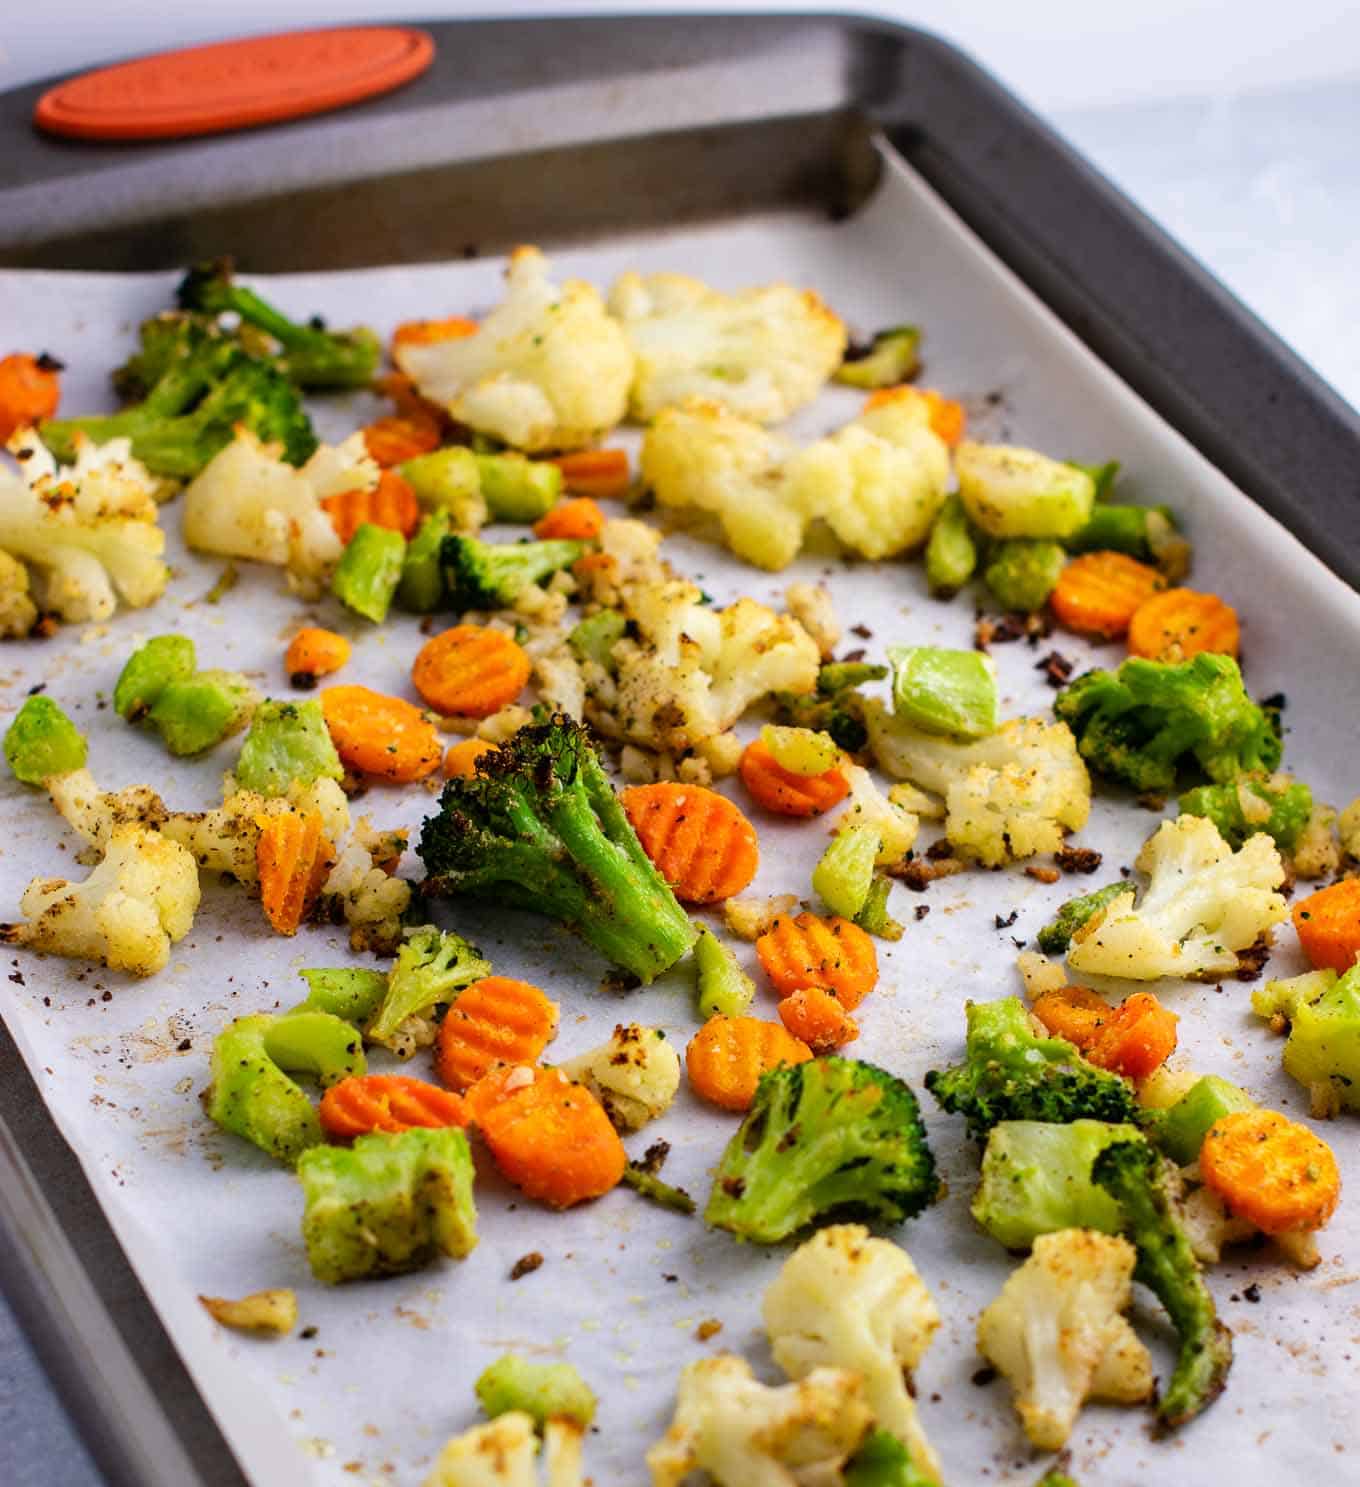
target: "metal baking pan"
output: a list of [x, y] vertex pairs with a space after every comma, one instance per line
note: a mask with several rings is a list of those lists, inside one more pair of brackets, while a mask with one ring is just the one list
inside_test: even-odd
[[[689, 220], [725, 219], [792, 204], [842, 217], [868, 200], [879, 168], [875, 130], [941, 195], [976, 235], [1116, 373], [1204, 455], [1352, 585], [1360, 582], [1360, 418], [1289, 350], [1047, 128], [955, 49], [929, 35], [878, 21], [820, 17], [650, 18], [435, 24], [436, 64], [403, 91], [334, 115], [195, 143], [133, 146], [61, 142], [33, 133], [29, 120], [41, 86], [0, 95], [0, 135], [12, 142], [0, 164], [0, 266], [137, 270], [172, 266], [228, 245], [248, 269], [339, 268], [494, 252], [526, 238], [550, 245]], [[240, 1484], [245, 1480], [129, 1267], [73, 1155], [48, 1117], [8, 1033], [0, 1039], [0, 1279], [111, 1484]]]

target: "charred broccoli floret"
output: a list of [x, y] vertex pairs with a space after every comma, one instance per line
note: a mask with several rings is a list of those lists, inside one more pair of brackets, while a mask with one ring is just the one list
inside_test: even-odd
[[899, 1222], [924, 1210], [938, 1195], [939, 1183], [915, 1096], [904, 1082], [870, 1063], [832, 1056], [774, 1069], [761, 1078], [750, 1110], [722, 1155], [705, 1213], [706, 1222], [754, 1242], [775, 1243], [809, 1226], [839, 1218], [861, 1216], [884, 1222]]
[[1124, 1232], [1137, 1248], [1135, 1278], [1157, 1294], [1172, 1320], [1180, 1340], [1178, 1359], [1170, 1382], [1158, 1404], [1158, 1418], [1167, 1431], [1183, 1425], [1209, 1406], [1223, 1390], [1233, 1357], [1232, 1333], [1220, 1320], [1188, 1238], [1178, 1218], [1167, 1163], [1143, 1141], [1114, 1142], [1097, 1155], [1092, 1167], [1092, 1179], [1118, 1201], [1125, 1217]]
[[471, 537], [452, 535], [442, 540], [441, 557], [450, 605], [454, 610], [497, 609], [511, 606], [522, 591], [574, 563], [585, 551], [584, 543], [567, 540], [548, 540], [493, 544]]
[[967, 1003], [966, 1057], [962, 1064], [926, 1074], [926, 1086], [946, 1111], [966, 1116], [969, 1134], [982, 1141], [997, 1122], [1018, 1120], [1065, 1123], [1083, 1119], [1139, 1124], [1141, 1110], [1129, 1082], [1086, 1061], [1074, 1045], [1062, 1039], [1036, 1035], [1021, 1000], [1013, 997], [987, 1003]]
[[450, 780], [443, 790], [438, 814], [426, 819], [417, 850], [427, 870], [426, 893], [481, 896], [559, 919], [619, 966], [648, 983], [672, 965], [693, 946], [697, 931], [644, 851], [581, 726], [563, 715], [544, 723], [524, 727], [502, 747], [479, 758], [475, 778]]
[[867, 745], [868, 733], [861, 715], [859, 687], [869, 682], [881, 680], [888, 676], [889, 668], [879, 664], [848, 662], [824, 664], [819, 670], [815, 692], [803, 695], [787, 692], [773, 694], [779, 722], [829, 734], [840, 748], [851, 753], [857, 753]]
[[1312, 792], [1306, 784], [1284, 775], [1244, 777], [1234, 783], [1201, 786], [1182, 794], [1179, 800], [1180, 813], [1205, 817], [1212, 821], [1222, 837], [1234, 850], [1241, 847], [1249, 836], [1257, 832], [1268, 834], [1283, 851], [1291, 851], [1307, 825], [1314, 806]]

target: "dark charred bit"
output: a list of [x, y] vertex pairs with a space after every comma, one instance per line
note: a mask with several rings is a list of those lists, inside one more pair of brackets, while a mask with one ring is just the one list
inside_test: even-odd
[[517, 1281], [539, 1269], [544, 1264], [544, 1257], [540, 1252], [534, 1251], [521, 1256], [514, 1264], [509, 1273], [509, 1280]]
[[1260, 1287], [1258, 1283], [1252, 1282], [1243, 1289], [1242, 1296], [1245, 1301], [1252, 1304], [1259, 1304], [1261, 1297]]
[[930, 913], [930, 905], [922, 904], [914, 907], [914, 919], [918, 922], [924, 919]]
[[1065, 845], [1055, 853], [1055, 861], [1062, 872], [1072, 874], [1092, 874], [1102, 865], [1102, 854], [1093, 849]]
[[1259, 937], [1251, 946], [1237, 952], [1238, 967], [1235, 974], [1238, 981], [1247, 982], [1258, 980], [1262, 975], [1271, 953], [1270, 947]]
[[45, 691], [48, 684], [44, 682], [40, 682], [29, 688], [26, 695], [31, 696], [36, 696], [41, 694]]
[[1047, 683], [1055, 689], [1061, 689], [1070, 680], [1075, 664], [1055, 649], [1035, 664], [1035, 669], [1044, 673]]
[[902, 882], [913, 891], [922, 892], [935, 880], [948, 877], [965, 871], [965, 864], [957, 858], [947, 857], [937, 861], [927, 861], [920, 859], [905, 860], [884, 869], [889, 876]]
[[671, 1149], [669, 1141], [659, 1140], [647, 1148], [641, 1161], [634, 1164], [642, 1171], [649, 1175], [656, 1175], [662, 1169]]
[[867, 650], [863, 647], [859, 647], [848, 651], [840, 659], [843, 664], [856, 663], [862, 661], [867, 653]]
[[976, 1387], [982, 1388], [990, 1385], [998, 1376], [998, 1372], [994, 1367], [987, 1365], [976, 1370], [971, 1376], [971, 1383]]
[[1137, 804], [1142, 808], [1148, 811], [1158, 813], [1164, 810], [1166, 805], [1166, 795], [1150, 791], [1140, 794], [1137, 798]]
[[722, 1180], [722, 1188], [725, 1194], [734, 1199], [739, 1199], [743, 1196], [745, 1188], [744, 1180], [739, 1177], [727, 1177]]
[[293, 689], [307, 691], [314, 690], [318, 683], [318, 678], [315, 673], [304, 671], [299, 671], [290, 674], [289, 681]]
[[1047, 638], [1051, 635], [1053, 627], [1051, 619], [1046, 613], [1036, 612], [1023, 617], [1024, 625], [1024, 637], [1028, 645], [1032, 647], [1037, 647], [1039, 641]]
[[43, 350], [36, 359], [36, 364], [39, 370], [48, 373], [59, 373], [65, 370], [65, 364], [61, 360], [47, 352]]
[[1061, 876], [1058, 870], [1054, 868], [1031, 864], [1024, 869], [1027, 876], [1042, 883], [1049, 884], [1056, 883]]
[[313, 1340], [318, 1334], [318, 1327], [313, 1324], [303, 1328], [299, 1333], [300, 1340]]
[[873, 638], [873, 631], [867, 626], [861, 623], [851, 627], [851, 633], [861, 639], [868, 640]]
[[985, 652], [991, 644], [1003, 644], [1015, 642], [1030, 635], [1030, 617], [1017, 613], [1010, 613], [1000, 618], [981, 614], [976, 617], [974, 640], [974, 648]]
[[776, 1145], [776, 1150], [780, 1152], [787, 1151], [797, 1144], [801, 1137], [799, 1124], [795, 1122], [785, 1131]]
[[38, 617], [30, 631], [30, 638], [41, 639], [47, 639], [57, 634], [60, 628], [60, 620], [55, 614], [45, 613]]
[[640, 977], [634, 973], [619, 969], [605, 976], [601, 984], [603, 990], [608, 992], [625, 993], [637, 989], [642, 983]]
[[925, 855], [930, 861], [939, 861], [953, 856], [953, 850], [947, 838], [942, 838], [931, 844], [926, 850]]
[[1012, 910], [1007, 917], [1000, 914], [994, 915], [994, 926], [998, 931], [1009, 928], [1015, 924], [1018, 918], [1018, 910]]

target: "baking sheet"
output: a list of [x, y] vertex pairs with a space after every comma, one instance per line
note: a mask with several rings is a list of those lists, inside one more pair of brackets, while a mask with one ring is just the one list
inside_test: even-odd
[[[231, 1016], [289, 1006], [302, 995], [299, 967], [351, 962], [340, 931], [309, 929], [290, 942], [269, 935], [256, 904], [230, 888], [207, 887], [197, 923], [160, 978], [140, 984], [71, 963], [12, 954], [3, 1004], [9, 1025], [153, 1300], [248, 1474], [258, 1483], [417, 1483], [445, 1437], [477, 1420], [471, 1382], [503, 1350], [576, 1362], [602, 1398], [587, 1465], [599, 1487], [643, 1482], [642, 1452], [668, 1423], [676, 1376], [685, 1362], [728, 1347], [776, 1380], [758, 1321], [760, 1294], [782, 1259], [645, 1205], [626, 1189], [562, 1216], [523, 1203], [491, 1173], [478, 1180], [481, 1244], [470, 1259], [399, 1279], [326, 1291], [311, 1280], [299, 1237], [300, 1195], [293, 1176], [205, 1121], [198, 1107], [212, 1035]], [[1124, 461], [1123, 499], [1168, 502], [1185, 515], [1199, 551], [1195, 582], [1229, 596], [1244, 612], [1247, 675], [1254, 692], [1289, 694], [1287, 761], [1326, 799], [1345, 802], [1359, 785], [1352, 762], [1360, 601], [1154, 417], [978, 247], [911, 172], [890, 160], [879, 195], [852, 221], [834, 224], [782, 215], [563, 252], [557, 266], [605, 285], [624, 267], [681, 270], [730, 288], [781, 278], [816, 288], [862, 333], [907, 319], [927, 326], [927, 383], [965, 396], [979, 437], [1014, 440], [1077, 458]], [[1212, 1283], [1239, 1347], [1225, 1399], [1172, 1443], [1151, 1442], [1145, 1413], [1092, 1406], [1073, 1433], [1073, 1473], [1087, 1486], [1143, 1483], [1169, 1467], [1189, 1487], [1218, 1481], [1229, 1461], [1244, 1482], [1342, 1478], [1359, 1442], [1351, 1411], [1360, 1298], [1354, 1118], [1330, 1126], [1349, 1192], [1322, 1242], [1324, 1264], [1305, 1277], [1245, 1251], [1216, 1270]], [[0, 651], [0, 704], [8, 714], [39, 681], [90, 734], [92, 768], [105, 789], [149, 779], [180, 809], [212, 803], [233, 744], [196, 763], [177, 763], [101, 705], [134, 643], [172, 627], [194, 635], [203, 664], [237, 667], [280, 694], [282, 645], [299, 613], [274, 570], [249, 570], [219, 607], [201, 603], [222, 565], [183, 552], [173, 505], [163, 512], [178, 576], [156, 608]], [[1013, 936], [1028, 938], [1083, 880], [1044, 886], [1015, 871], [970, 874], [893, 897], [907, 936], [879, 950], [884, 974], [852, 1049], [911, 1080], [959, 1055], [963, 1001], [1016, 991]], [[897, 1233], [934, 1291], [945, 1323], [917, 1378], [922, 1415], [952, 1482], [1030, 1483], [1043, 1469], [1017, 1428], [1004, 1383], [974, 1385], [973, 1322], [1013, 1264], [967, 1217], [977, 1155], [927, 1096], [922, 1103], [950, 1196]], [[98, 408], [142, 317], [167, 303], [173, 277], [0, 273], [0, 324], [5, 344], [47, 349], [67, 361], [65, 408]], [[482, 945], [499, 972], [538, 981], [563, 1006], [555, 1058], [594, 1046], [622, 1016], [656, 1023], [682, 1044], [695, 1028], [691, 993], [680, 976], [626, 996], [600, 990], [601, 963], [545, 921], [458, 904], [445, 919]], [[893, 642], [972, 643], [972, 606], [927, 599], [919, 564], [853, 565], [810, 556], [780, 576], [747, 570], [713, 547], [675, 535], [663, 551], [723, 603], [745, 592], [772, 601], [798, 577], [827, 581], [846, 624], [865, 624], [873, 656]], [[402, 318], [486, 309], [500, 297], [496, 262], [277, 278], [265, 290], [288, 308], [388, 330]], [[1188, 1059], [1297, 1116], [1307, 1100], [1279, 1071], [1279, 1043], [1251, 1018], [1247, 985], [1171, 989]], [[9, 918], [29, 877], [78, 869], [43, 796], [5, 781], [0, 916]], [[629, 1143], [672, 1142], [666, 1177], [702, 1197], [731, 1121], [682, 1093], [671, 1113]], [[308, 1336], [260, 1343], [215, 1328], [193, 1298], [269, 1286], [294, 1285]], [[410, 617], [360, 630], [347, 679], [402, 693], [419, 636]], [[753, 892], [806, 891], [822, 829], [761, 821], [762, 867]], [[1130, 861], [1156, 819], [1122, 801], [1099, 799], [1080, 841], [1104, 851], [1107, 869]], [[1007, 715], [1051, 706], [1033, 651], [1023, 644], [995, 648]], [[434, 804], [421, 790], [372, 791], [355, 810], [415, 827]], [[859, 399], [831, 389], [792, 428], [811, 437], [844, 421]], [[1135, 1317], [1165, 1376], [1168, 1336], [1154, 1301], [1141, 1296]], [[338, 437], [376, 410], [360, 397], [322, 409], [321, 431]], [[1054, 642], [1080, 663], [1115, 664], [1118, 648], [1086, 648], [1063, 635]], [[1268, 973], [1289, 974], [1303, 965], [1286, 929]], [[544, 1255], [543, 1268], [513, 1284], [508, 1271], [529, 1250]], [[708, 1343], [694, 1329], [710, 1317], [724, 1326]]]

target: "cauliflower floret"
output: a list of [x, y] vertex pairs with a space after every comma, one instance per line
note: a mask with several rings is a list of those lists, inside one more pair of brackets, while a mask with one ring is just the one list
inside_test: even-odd
[[8, 553], [0, 550], [0, 638], [24, 638], [29, 634], [38, 618], [38, 611], [31, 597], [28, 573], [24, 566]]
[[1235, 854], [1208, 818], [1186, 815], [1164, 822], [1143, 847], [1135, 865], [1151, 879], [1136, 910], [1133, 888], [1118, 896], [1074, 934], [1067, 962], [1074, 971], [1136, 980], [1221, 975], [1237, 969], [1237, 954], [1288, 916], [1285, 901], [1277, 891], [1286, 876], [1277, 846], [1266, 833], [1254, 833]]
[[865, 699], [864, 714], [872, 752], [884, 772], [945, 796], [945, 832], [955, 851], [990, 866], [1060, 848], [1064, 829], [1077, 830], [1086, 824], [1090, 807], [1090, 780], [1070, 730], [1065, 723], [1048, 724], [1036, 719], [1012, 719], [987, 738], [965, 743], [920, 731], [892, 714], [880, 699]]
[[[22, 477], [0, 468], [0, 549], [34, 569], [36, 607], [70, 622], [108, 619], [116, 611], [118, 599], [133, 608], [146, 607], [162, 595], [170, 571], [163, 561], [164, 535], [157, 523], [156, 483], [142, 464], [131, 457], [129, 439], [116, 439], [99, 446], [78, 435], [76, 464], [61, 468], [31, 428], [13, 437], [8, 447], [22, 460]], [[14, 587], [9, 606], [16, 624], [26, 611], [21, 593]]]
[[578, 448], [606, 433], [623, 419], [634, 368], [633, 352], [623, 328], [608, 313], [596, 288], [580, 280], [568, 280], [558, 289], [549, 280], [549, 262], [536, 247], [520, 247], [511, 255], [506, 272], [507, 296], [470, 337], [423, 345], [398, 346], [394, 355], [400, 369], [415, 380], [422, 395], [442, 405], [459, 422], [523, 451]]
[[59, 879], [34, 879], [20, 899], [26, 923], [0, 926], [0, 940], [41, 952], [102, 962], [112, 969], [147, 977], [165, 968], [171, 943], [182, 939], [191, 927], [200, 897], [198, 874], [191, 854], [158, 832], [127, 824], [111, 833], [103, 859], [82, 883]]
[[726, 929], [739, 939], [753, 942], [768, 931], [776, 918], [796, 914], [799, 904], [798, 897], [792, 893], [764, 898], [734, 896], [725, 900], [722, 905], [723, 922]]
[[[447, 1441], [422, 1487], [537, 1487], [536, 1457], [539, 1449], [532, 1417], [524, 1411], [510, 1411]], [[544, 1479], [548, 1487], [583, 1487], [582, 1464], [582, 1429], [574, 1423], [563, 1419], [547, 1420], [544, 1431]]]
[[939, 1481], [939, 1462], [919, 1422], [909, 1382], [942, 1320], [908, 1254], [889, 1240], [872, 1237], [863, 1225], [845, 1224], [825, 1228], [795, 1250], [763, 1296], [762, 1316], [776, 1362], [796, 1381], [822, 1365], [849, 1370], [862, 1376], [866, 1400], [877, 1426], [894, 1434], [906, 1445], [914, 1464], [929, 1478]]
[[634, 418], [647, 423], [664, 409], [692, 397], [708, 398], [760, 423], [779, 423], [815, 397], [839, 365], [848, 342], [845, 326], [816, 295], [781, 283], [727, 295], [692, 277], [667, 272], [643, 276], [631, 271], [621, 276], [610, 291], [609, 310], [624, 324], [637, 358], [629, 405]]
[[1001, 1292], [979, 1318], [977, 1332], [978, 1349], [1009, 1381], [1025, 1433], [1033, 1444], [1047, 1451], [1062, 1448], [1086, 1399], [1132, 1404], [1151, 1398], [1154, 1387], [1151, 1359], [1122, 1313], [1129, 1303], [1136, 1252], [1127, 1240], [1089, 1230], [1068, 1229], [1037, 1237], [1029, 1258], [1008, 1279]]
[[1340, 814], [1337, 824], [1342, 849], [1347, 857], [1353, 860], [1360, 860], [1360, 797], [1356, 797]]
[[194, 550], [256, 561], [285, 568], [292, 588], [311, 598], [323, 592], [326, 577], [344, 549], [321, 500], [344, 490], [369, 490], [377, 484], [380, 470], [367, 454], [361, 432], [335, 447], [320, 446], [300, 469], [282, 461], [280, 445], [263, 443], [247, 429], [239, 428], [232, 443], [219, 452], [189, 485], [184, 496], [184, 537]]
[[389, 857], [378, 861], [372, 843], [365, 843], [357, 829], [355, 837], [341, 850], [318, 895], [316, 914], [349, 924], [351, 949], [387, 955], [394, 954], [402, 939], [402, 918], [410, 904], [412, 885], [392, 873], [396, 861]]
[[801, 1481], [828, 1481], [860, 1441], [871, 1419], [859, 1375], [833, 1368], [816, 1368], [800, 1381], [772, 1389], [756, 1380], [744, 1359], [724, 1354], [687, 1365], [680, 1377], [675, 1415], [666, 1435], [646, 1453], [653, 1487], [678, 1487], [691, 1471], [704, 1470], [719, 1487], [798, 1487]]
[[809, 523], [823, 519], [846, 547], [875, 561], [923, 543], [945, 496], [949, 472], [948, 448], [930, 428], [924, 403], [897, 401], [865, 413], [834, 434], [801, 450], [714, 403], [693, 400], [661, 413], [645, 434], [640, 471], [662, 507], [701, 509], [718, 517], [726, 544], [742, 559], [773, 571], [785, 567], [799, 552]]
[[82, 768], [62, 775], [52, 777], [45, 781], [51, 803], [74, 832], [93, 847], [103, 851], [115, 830], [124, 825], [139, 825], [149, 830], [160, 831], [170, 815], [160, 796], [151, 787], [143, 785], [132, 786], [117, 792], [102, 792], [88, 769]]
[[614, 1125], [623, 1133], [633, 1132], [666, 1112], [679, 1089], [681, 1060], [662, 1030], [633, 1024], [617, 1025], [608, 1043], [566, 1061], [560, 1067], [570, 1080], [583, 1084], [595, 1094]]
[[672, 576], [669, 565], [658, 555], [663, 533], [648, 524], [631, 518], [608, 518], [604, 523], [597, 541], [600, 560], [581, 572], [577, 579], [580, 602], [618, 608], [624, 594], [635, 584], [661, 582]]
[[851, 764], [842, 764], [841, 768], [850, 786], [850, 805], [830, 826], [834, 835], [859, 825], [870, 825], [879, 832], [880, 848], [875, 860], [878, 865], [884, 866], [899, 862], [911, 848], [919, 831], [919, 818], [884, 796], [878, 789], [870, 773], [863, 767]]
[[787, 610], [813, 638], [824, 661], [831, 660], [841, 639], [842, 631], [831, 594], [824, 586], [799, 582], [790, 585], [785, 591], [785, 605]]
[[1336, 829], [1337, 814], [1334, 808], [1325, 804], [1316, 803], [1294, 846], [1291, 856], [1291, 864], [1295, 877], [1306, 880], [1314, 880], [1332, 876], [1340, 866], [1342, 849]]
[[721, 611], [703, 604], [699, 588], [681, 580], [633, 585], [628, 594], [626, 609], [639, 634], [639, 640], [619, 642], [613, 653], [618, 666], [610, 717], [596, 719], [602, 729], [639, 746], [682, 754], [709, 737], [725, 732], [754, 703], [774, 691], [805, 693], [815, 688], [819, 659], [816, 644], [797, 622], [745, 597]]
[[583, 718], [586, 692], [585, 676], [577, 659], [565, 646], [533, 658], [533, 674], [538, 691], [539, 701], [555, 712], [564, 713], [579, 721]]

